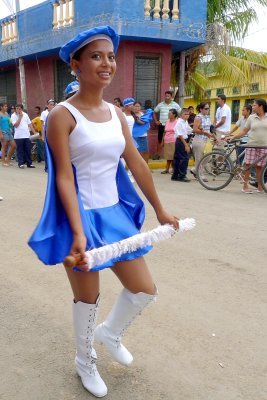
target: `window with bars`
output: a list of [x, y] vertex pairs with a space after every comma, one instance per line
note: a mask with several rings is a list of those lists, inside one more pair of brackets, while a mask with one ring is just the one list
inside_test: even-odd
[[224, 93], [224, 88], [217, 88], [216, 93], [217, 96], [225, 94]]
[[239, 87], [233, 87], [232, 92], [233, 95], [237, 95], [241, 93], [241, 88]]
[[249, 92], [252, 93], [259, 92], [259, 83], [253, 83], [249, 85]]
[[254, 101], [254, 99], [246, 99], [245, 102], [246, 107], [248, 105], [252, 105]]
[[0, 102], [3, 102], [8, 104], [9, 105], [13, 104], [14, 106], [17, 102], [16, 89], [16, 71], [14, 70], [10, 70], [6, 71], [0, 72]]
[[134, 79], [135, 95], [136, 100], [140, 102], [144, 106], [150, 102], [154, 107], [158, 104], [159, 98], [160, 89], [161, 67], [161, 56], [140, 56], [135, 57]]
[[232, 103], [232, 121], [230, 122], [234, 123], [238, 121], [237, 120], [239, 119], [240, 101], [241, 100], [233, 100]]

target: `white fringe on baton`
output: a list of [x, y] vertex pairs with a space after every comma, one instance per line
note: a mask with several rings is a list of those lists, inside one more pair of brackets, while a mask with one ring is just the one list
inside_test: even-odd
[[179, 230], [176, 230], [173, 226], [168, 224], [159, 226], [156, 228], [147, 232], [140, 233], [128, 238], [115, 243], [103, 246], [102, 247], [90, 250], [85, 253], [88, 258], [90, 269], [97, 265], [101, 265], [110, 260], [114, 258], [118, 258], [123, 254], [135, 251], [140, 248], [150, 245], [157, 242], [171, 238], [175, 233], [182, 233], [195, 227], [195, 219], [191, 218], [187, 218], [179, 221]]

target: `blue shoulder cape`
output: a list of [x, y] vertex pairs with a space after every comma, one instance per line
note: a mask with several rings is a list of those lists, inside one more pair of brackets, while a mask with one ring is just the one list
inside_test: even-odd
[[133, 138], [137, 138], [141, 136], [147, 132], [149, 130], [150, 126], [150, 121], [152, 120], [153, 116], [153, 111], [152, 109], [148, 109], [145, 114], [144, 114], [140, 117], [139, 118], [140, 120], [145, 122], [146, 123], [142, 125], [135, 122], [133, 128], [132, 134]]
[[[61, 202], [57, 189], [55, 175], [55, 169], [54, 162], [48, 144], [46, 143], [48, 174], [47, 188], [43, 210], [39, 223], [28, 241], [29, 245], [43, 263], [47, 265], [53, 265], [62, 263], [64, 259], [69, 253], [72, 244], [73, 236], [68, 220], [67, 216]], [[145, 216], [144, 204], [130, 181], [121, 161], [119, 161], [116, 179], [119, 197], [119, 201], [123, 203], [132, 218], [134, 223], [138, 230], [142, 227]], [[87, 246], [86, 250], [97, 247], [94, 242], [93, 236], [102, 242], [94, 226], [90, 226], [86, 223], [85, 212], [80, 196], [76, 178], [76, 174], [75, 167], [73, 167], [77, 197], [85, 235], [87, 238]]]

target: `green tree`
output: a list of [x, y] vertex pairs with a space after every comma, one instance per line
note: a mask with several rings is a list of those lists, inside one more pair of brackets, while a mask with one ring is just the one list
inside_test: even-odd
[[[267, 0], [208, 0], [207, 11], [207, 37], [205, 45], [201, 46], [186, 53], [185, 88], [185, 94], [193, 93], [195, 98], [199, 100], [206, 97], [205, 93], [208, 87], [208, 77], [211, 73], [220, 76], [223, 84], [234, 86], [246, 86], [253, 81], [254, 77], [259, 76], [259, 72], [267, 69], [267, 54], [245, 49], [237, 45], [242, 41], [247, 34], [250, 26], [258, 20], [256, 9], [267, 7]], [[174, 87], [179, 80], [180, 66], [180, 53], [174, 55], [172, 63], [172, 83]]]

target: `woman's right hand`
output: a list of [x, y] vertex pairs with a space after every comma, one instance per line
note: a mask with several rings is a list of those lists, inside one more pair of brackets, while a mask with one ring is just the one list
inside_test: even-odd
[[77, 262], [76, 266], [83, 271], [88, 272], [89, 270], [88, 259], [86, 255], [85, 256], [85, 251], [87, 240], [84, 234], [80, 234], [78, 235], [74, 235], [72, 245], [70, 251], [70, 255], [81, 258], [79, 262]]

